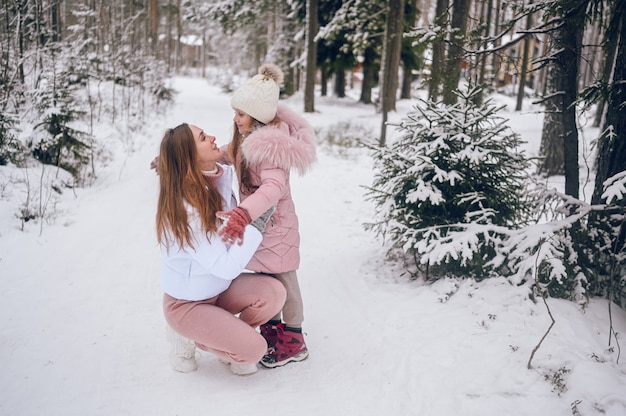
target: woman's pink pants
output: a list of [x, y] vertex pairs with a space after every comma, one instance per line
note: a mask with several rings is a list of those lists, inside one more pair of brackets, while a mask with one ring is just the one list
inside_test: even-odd
[[267, 343], [255, 328], [268, 321], [282, 309], [286, 296], [285, 288], [276, 278], [261, 274], [243, 273], [232, 281], [228, 289], [219, 295], [210, 299], [199, 301], [190, 301], [178, 300], [164, 293], [163, 305], [166, 322], [179, 334], [194, 341], [198, 348], [210, 352], [227, 361], [242, 363], [254, 363], [259, 361], [267, 352]]

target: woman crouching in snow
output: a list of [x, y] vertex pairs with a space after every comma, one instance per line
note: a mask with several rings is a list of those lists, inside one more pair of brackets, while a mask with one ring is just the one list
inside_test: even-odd
[[280, 282], [269, 276], [242, 272], [262, 240], [261, 232], [273, 210], [272, 206], [253, 223], [244, 229], [245, 241], [240, 245], [225, 244], [216, 234], [218, 227], [216, 212], [232, 208], [232, 169], [220, 166], [217, 162], [222, 156], [220, 149], [215, 145], [215, 137], [206, 135], [199, 127], [182, 124], [167, 131], [161, 142], [157, 170], [160, 180], [160, 186], [156, 220], [157, 237], [162, 250], [162, 270], [161, 281], [164, 292], [163, 307], [168, 327], [171, 346], [170, 361], [176, 370], [186, 372], [196, 370], [195, 347], [214, 353], [221, 359], [229, 362], [232, 372], [239, 375], [250, 374], [257, 370], [257, 364], [267, 351], [266, 341], [255, 329], [281, 310], [285, 300], [285, 290]]

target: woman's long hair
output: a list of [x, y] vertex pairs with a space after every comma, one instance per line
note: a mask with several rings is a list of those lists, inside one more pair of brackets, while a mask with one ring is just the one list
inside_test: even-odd
[[221, 195], [209, 182], [202, 173], [199, 163], [195, 140], [188, 124], [184, 123], [167, 131], [161, 141], [158, 168], [160, 186], [156, 219], [157, 238], [160, 243], [164, 242], [169, 246], [173, 239], [181, 247], [187, 245], [194, 249], [193, 236], [184, 203], [186, 201], [199, 212], [202, 226], [208, 240], [210, 233], [216, 232], [217, 226], [216, 212], [224, 208]]
[[[233, 127], [233, 137], [228, 147], [229, 156], [234, 166], [242, 193], [246, 195], [252, 194], [259, 186], [252, 182], [251, 178], [249, 165], [241, 153], [241, 147], [246, 137], [256, 130], [267, 125], [253, 118], [250, 128], [250, 132], [245, 136], [240, 134], [235, 123]], [[269, 126], [277, 126], [280, 124], [280, 120], [277, 115], [274, 119], [267, 124]]]

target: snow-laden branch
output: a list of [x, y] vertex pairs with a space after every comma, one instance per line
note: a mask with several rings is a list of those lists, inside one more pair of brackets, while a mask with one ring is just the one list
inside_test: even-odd
[[613, 199], [618, 200], [622, 200], [626, 194], [626, 171], [622, 171], [614, 175], [603, 182], [603, 187], [604, 191], [601, 195], [602, 199], [606, 199], [606, 203], [610, 205]]

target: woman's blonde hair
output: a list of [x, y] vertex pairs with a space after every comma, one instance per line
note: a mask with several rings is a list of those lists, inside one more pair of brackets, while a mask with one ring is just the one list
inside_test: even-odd
[[187, 245], [194, 249], [192, 230], [189, 223], [184, 201], [188, 203], [198, 211], [200, 216], [202, 226], [208, 240], [209, 234], [217, 231], [217, 225], [216, 212], [223, 209], [223, 201], [220, 194], [203, 175], [199, 164], [198, 155], [193, 133], [188, 124], [184, 123], [176, 127], [167, 130], [161, 142], [159, 155], [158, 172], [160, 180], [160, 186], [156, 218], [157, 239], [160, 243], [164, 242], [169, 246], [173, 239], [181, 247]]

